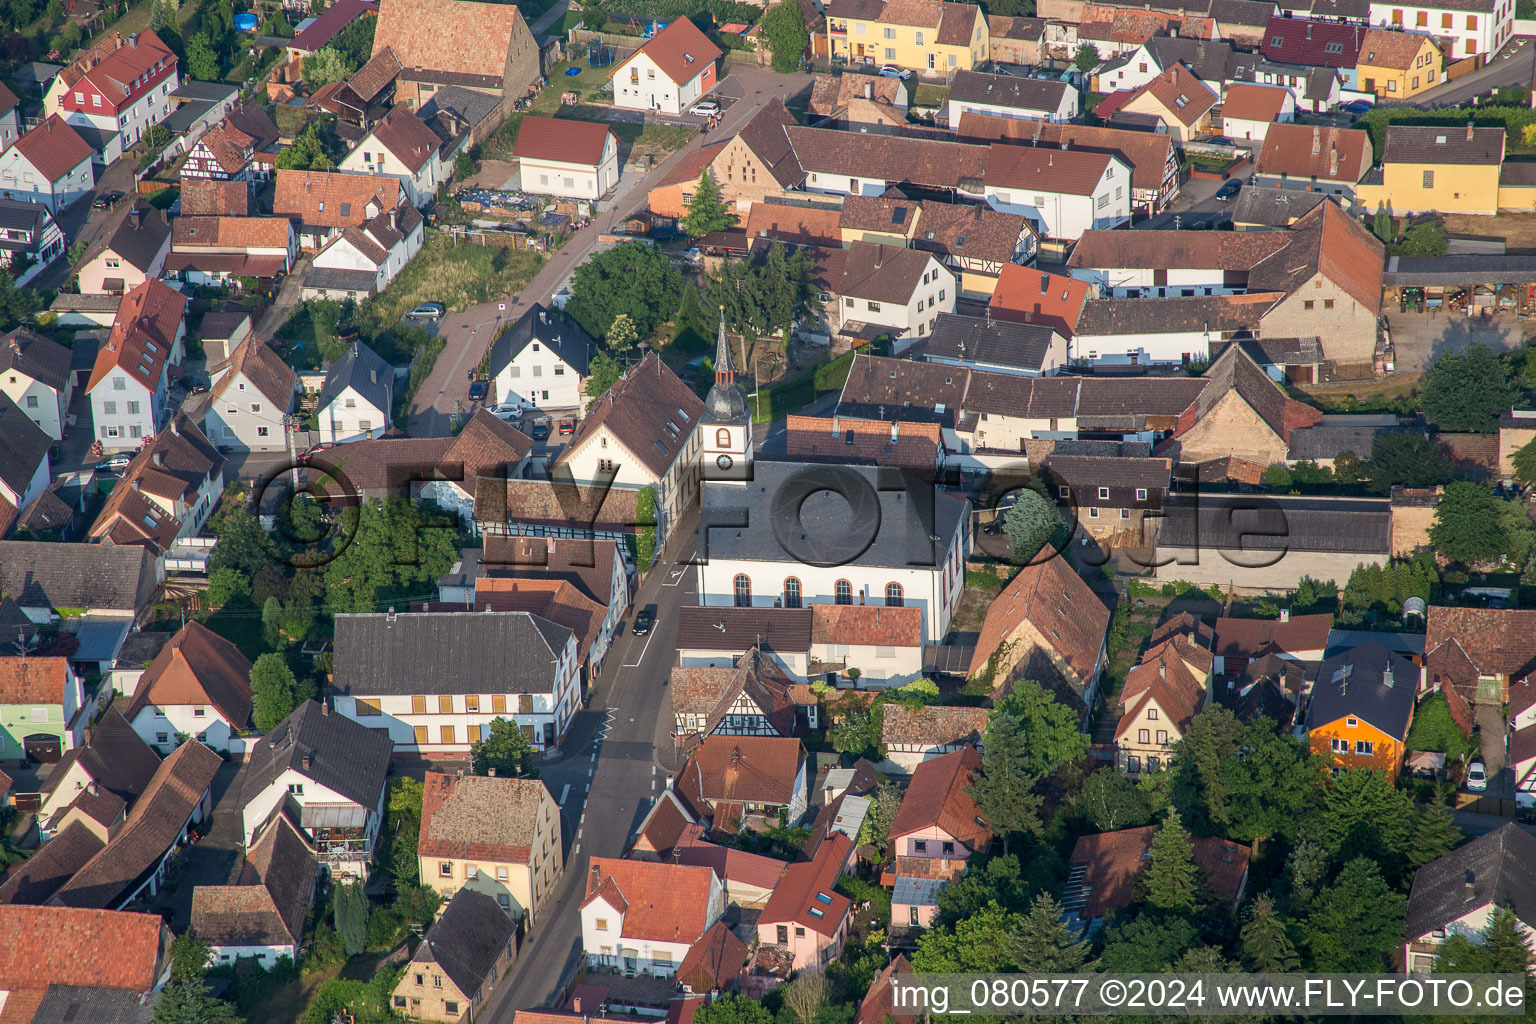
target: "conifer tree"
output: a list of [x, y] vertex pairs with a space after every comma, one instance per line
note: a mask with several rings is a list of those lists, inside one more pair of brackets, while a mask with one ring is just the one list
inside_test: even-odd
[[1275, 910], [1273, 902], [1268, 894], [1260, 894], [1254, 901], [1251, 920], [1241, 929], [1241, 953], [1244, 964], [1252, 971], [1263, 973], [1290, 972], [1299, 968], [1299, 959], [1285, 929], [1284, 923]]
[[1088, 949], [1065, 923], [1061, 905], [1051, 893], [1042, 893], [1032, 903], [1028, 912], [1021, 916], [1011, 937], [1012, 957], [1019, 971], [1037, 973], [1069, 973], [1077, 971], [1085, 962]]
[[693, 195], [687, 205], [687, 212], [681, 222], [682, 230], [692, 238], [698, 238], [715, 231], [726, 230], [736, 223], [737, 217], [726, 208], [721, 191], [706, 169], [700, 176]]
[[1156, 908], [1167, 911], [1188, 912], [1196, 909], [1199, 883], [1198, 869], [1194, 863], [1190, 838], [1176, 810], [1171, 809], [1153, 838], [1150, 863], [1146, 869], [1148, 902]]

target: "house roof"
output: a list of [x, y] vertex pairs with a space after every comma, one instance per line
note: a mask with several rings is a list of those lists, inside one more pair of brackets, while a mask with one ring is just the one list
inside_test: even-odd
[[894, 424], [848, 417], [811, 417], [790, 415], [787, 420], [783, 436], [783, 453], [767, 450], [759, 453], [759, 459], [785, 458], [797, 462], [825, 462], [899, 467], [929, 477], [934, 473], [942, 440], [938, 424], [918, 423]]
[[1278, 498], [1256, 504], [1252, 499], [1204, 495], [1197, 503], [1175, 494], [1165, 504], [1165, 517], [1159, 538], [1160, 544], [1172, 547], [1201, 546], [1207, 550], [1246, 551], [1310, 551], [1383, 554], [1390, 552], [1391, 514], [1387, 501], [1365, 499], [1325, 500], [1305, 498]]
[[[1512, 684], [1529, 677], [1536, 666], [1536, 610], [1461, 608], [1433, 605], [1428, 610], [1426, 625], [1426, 663], [1432, 682], [1449, 681], [1464, 687], [1475, 686], [1479, 675], [1507, 676]], [[1517, 712], [1516, 702], [1525, 692], [1512, 685], [1510, 689], [1511, 714]]]
[[1088, 283], [1011, 263], [1003, 267], [989, 304], [990, 315], [996, 318], [1045, 324], [1053, 327], [1067, 337], [1072, 337], [1089, 292]]
[[734, 848], [711, 843], [704, 839], [706, 828], [703, 824], [689, 824], [683, 827], [671, 850], [662, 857], [675, 863], [710, 867], [729, 889], [734, 883], [766, 890], [774, 888], [786, 868], [784, 861]]
[[913, 973], [912, 965], [904, 954], [898, 952], [890, 963], [876, 977], [861, 1002], [854, 1019], [854, 1024], [885, 1024], [888, 1019], [893, 1020], [898, 1024], [915, 1024], [923, 1018], [924, 1014], [896, 1006], [895, 995], [895, 978], [899, 975], [909, 975]]
[[953, 837], [975, 853], [985, 850], [992, 838], [991, 829], [968, 790], [982, 766], [981, 758], [974, 747], [967, 746], [921, 763], [914, 769], [905, 794], [889, 832], [892, 841], [913, 833], [935, 828]]
[[744, 228], [748, 239], [764, 236], [793, 244], [827, 246], [840, 246], [840, 209], [831, 206], [790, 204], [769, 200], [754, 201], [748, 213]]
[[[643, 53], [678, 86], [684, 85], [699, 75], [723, 54], [688, 18], [677, 18], [644, 43], [636, 53]], [[618, 64], [610, 75], [616, 74], [629, 60]]]
[[1161, 711], [1163, 717], [1180, 737], [1187, 730], [1191, 721], [1203, 708], [1206, 702], [1210, 663], [1208, 652], [1201, 675], [1196, 673], [1182, 656], [1176, 642], [1167, 642], [1154, 652], [1150, 652], [1128, 672], [1120, 697], [1122, 715], [1115, 733], [1115, 741], [1120, 741], [1140, 722], [1143, 709], [1154, 702]]
[[805, 763], [805, 750], [797, 738], [733, 735], [714, 735], [705, 737], [689, 757], [678, 777], [675, 788], [681, 798], [696, 810], [703, 811], [707, 805], [720, 803], [788, 805], [795, 800], [797, 781]]
[[916, 230], [911, 242], [914, 248], [940, 254], [955, 260], [968, 259], [1006, 264], [1014, 258], [1022, 236], [1038, 237], [1025, 217], [991, 209], [984, 205], [972, 205], [929, 202], [922, 205]]
[[985, 616], [969, 675], [983, 671], [992, 652], [1014, 635], [1024, 622], [1030, 622], [1040, 637], [1054, 648], [1053, 653], [1085, 681], [1096, 667], [1109, 623], [1109, 610], [1063, 558], [1049, 557], [1025, 566], [991, 604]]
[[1288, 102], [1293, 102], [1289, 89], [1283, 87], [1241, 83], [1236, 83], [1228, 87], [1222, 106], [1222, 116], [1224, 120], [1238, 119], [1266, 123], [1276, 122], [1285, 110]]
[[591, 357], [600, 351], [600, 346], [581, 326], [556, 307], [535, 303], [509, 327], [498, 336], [492, 346], [489, 357], [490, 374], [494, 377], [530, 345], [537, 341], [573, 369], [578, 376], [587, 376]]
[[[1372, 151], [1369, 133], [1360, 129], [1281, 123], [1271, 125], [1267, 132], [1255, 166], [1255, 173], [1261, 175], [1354, 184], [1360, 181], [1372, 165]], [[1244, 193], [1262, 191], [1258, 189], [1243, 189]]]
[[1157, 491], [1167, 491], [1172, 473], [1171, 459], [1119, 456], [1057, 454], [1053, 453], [1044, 458], [1042, 465], [1052, 483], [1062, 484], [1075, 488], [1104, 486], [1147, 489], [1150, 495]]
[[170, 938], [160, 915], [54, 906], [0, 905], [0, 928], [9, 940], [0, 947], [0, 978], [5, 978], [11, 996], [0, 1018], [6, 1024], [30, 1024], [30, 1012], [53, 985], [69, 985], [150, 993], [158, 982]]
[[[372, 49], [375, 56], [387, 47], [393, 50], [406, 72], [426, 72], [463, 77], [457, 84], [502, 86], [508, 58], [518, 36], [529, 31], [516, 6], [463, 0], [382, 0]], [[433, 26], [433, 31], [420, 31], [423, 25]]]
[[985, 180], [989, 187], [1012, 188], [1090, 197], [1116, 157], [1112, 154], [1100, 151], [994, 144], [988, 148], [985, 164]]
[[871, 171], [878, 170], [880, 176], [931, 187], [958, 187], [963, 183], [977, 191], [987, 171], [989, 148], [984, 146], [892, 135], [853, 133], [829, 129], [791, 126], [784, 129], [800, 166], [806, 171], [871, 178]]
[[1217, 269], [1225, 271], [1247, 271], [1260, 260], [1284, 248], [1291, 241], [1287, 232], [1226, 232], [1175, 230], [1142, 233], [1104, 230], [1083, 231], [1066, 264], [1071, 268], [1114, 269]]
[[223, 761], [218, 754], [200, 742], [188, 740], [161, 762], [148, 786], [130, 810], [127, 821], [112, 839], [53, 896], [53, 902], [74, 907], [108, 908], [119, 905], [145, 881], [176, 842]]
[[305, 920], [319, 870], [315, 854], [287, 816], [275, 815], [247, 854], [246, 863], [236, 886], [194, 886], [191, 913], [191, 928], [201, 938], [216, 946], [296, 945], [303, 937]]
[[1379, 311], [1381, 305], [1384, 245], [1332, 201], [1319, 205], [1296, 221], [1289, 232], [1291, 241], [1286, 248], [1257, 262], [1250, 273], [1248, 284], [1250, 291], [1281, 291], [1292, 294], [1317, 275], [1322, 275], [1372, 313]]
[[502, 909], [494, 898], [471, 888], [464, 888], [455, 893], [425, 936], [411, 959], [412, 963], [436, 963], [464, 996], [472, 998], [481, 991], [501, 956], [516, 939], [519, 921]]
[[727, 988], [740, 972], [748, 958], [748, 947], [723, 920], [715, 923], [698, 942], [693, 944], [681, 962], [675, 975], [677, 982], [694, 992], [704, 993]]
[[678, 610], [677, 649], [682, 650], [709, 650], [746, 651], [759, 643], [766, 652], [803, 653], [811, 647], [812, 609], [787, 609], [685, 606]]
[[88, 609], [134, 612], [146, 607], [158, 583], [149, 550], [86, 544], [0, 540], [0, 590], [26, 607], [50, 607], [54, 609]]
[[1214, 653], [1229, 658], [1257, 658], [1269, 653], [1298, 655], [1308, 652], [1325, 650], [1333, 616], [1326, 614], [1294, 615], [1285, 620], [1234, 618], [1217, 618], [1214, 628], [1215, 642]]
[[1340, 69], [1356, 67], [1368, 27], [1361, 23], [1295, 19], [1275, 15], [1270, 18], [1260, 50], [1265, 58], [1281, 63]]
[[1312, 684], [1312, 696], [1307, 705], [1307, 730], [1319, 729], [1346, 716], [1361, 718], [1394, 739], [1402, 740], [1408, 737], [1408, 724], [1413, 718], [1413, 703], [1419, 689], [1419, 667], [1406, 658], [1373, 641], [1326, 658], [1317, 670], [1317, 681]]
[[[586, 660], [600, 632], [608, 607], [588, 597], [573, 583], [559, 579], [521, 579], [513, 577], [482, 577], [475, 582], [475, 609], [482, 611], [525, 611], [570, 629], [578, 641], [578, 660]], [[445, 606], [432, 610], [452, 610]]]
[[291, 222], [284, 217], [182, 216], [173, 221], [172, 246], [178, 248], [212, 247], [229, 248], [287, 248], [292, 234]]
[[[143, 202], [136, 202], [129, 214], [117, 227], [107, 244], [106, 248], [138, 270], [145, 272], [151, 269], [172, 233], [170, 223], [165, 212]], [[188, 210], [187, 194], [183, 185], [182, 202], [183, 213], [197, 213], [197, 209]], [[242, 192], [248, 192], [248, 186], [242, 182], [208, 182], [208, 184], [237, 184]], [[199, 181], [204, 179], [188, 179], [188, 183]]]
[[[1069, 863], [1075, 868], [1081, 866], [1084, 870], [1078, 893], [1069, 890], [1063, 901], [1071, 911], [1075, 894], [1084, 901], [1077, 913], [1085, 921], [1101, 918], [1110, 910], [1129, 905], [1132, 899], [1134, 880], [1148, 861], [1157, 826], [1150, 826], [1081, 836], [1075, 844]], [[1230, 900], [1235, 900], [1240, 892], [1251, 854], [1247, 847], [1214, 836], [1191, 839], [1191, 852], [1206, 884]]]
[[291, 49], [312, 53], [324, 47], [354, 21], [363, 16], [378, 14], [379, 4], [370, 0], [336, 0], [328, 7], [288, 44]]
[[635, 839], [635, 847], [644, 839], [651, 852], [664, 859], [679, 842], [684, 833], [694, 822], [692, 814], [671, 789], [665, 789], [642, 820]]
[[777, 735], [786, 736], [793, 732], [796, 711], [788, 693], [789, 681], [775, 659], [762, 657], [759, 649], [754, 646], [731, 668], [695, 667], [676, 667], [671, 670], [671, 701], [675, 715], [704, 716], [703, 728], [694, 731], [707, 736], [718, 727], [737, 700], [744, 696], [758, 707]]
[[502, 479], [496, 476], [492, 487], [477, 483], [475, 491], [474, 519], [479, 522], [509, 523], [513, 522], [536, 523], [568, 527], [570, 523], [592, 524], [592, 529], [635, 531], [638, 491], [626, 488], [577, 485], [568, 481]]
[[681, 453], [704, 411], [703, 403], [654, 352], [649, 352], [607, 392], [580, 422], [569, 444], [561, 455], [562, 460], [572, 457], [588, 439], [605, 429], [653, 474], [663, 476]]
[[786, 869], [765, 906], [759, 919], [759, 925], [791, 921], [824, 936], [836, 935], [850, 907], [850, 900], [834, 890], [853, 844], [847, 836], [837, 834], [822, 844], [812, 860], [793, 863]]
[[112, 545], [145, 547], [159, 555], [174, 545], [183, 524], [164, 506], [178, 502], [185, 506], [194, 505], [203, 486], [221, 477], [226, 460], [193, 422], [179, 415], [168, 430], [161, 431], [134, 458], [88, 531], [90, 537]]
[[513, 156], [522, 159], [548, 160], [597, 166], [602, 162], [604, 149], [613, 132], [606, 123], [525, 115], [519, 125]]
[[554, 689], [562, 655], [572, 635], [569, 629], [525, 612], [445, 612], [393, 614], [346, 614], [336, 616], [334, 685], [359, 694], [452, 694], [472, 691], [476, 681], [491, 673], [506, 680], [507, 693], [548, 693]]
[[1254, 188], [1243, 188], [1234, 203], [1232, 217], [1235, 224], [1254, 224], [1282, 228], [1286, 227], [1316, 206], [1329, 200], [1327, 194], [1296, 189]]
[[470, 775], [453, 775], [428, 771], [421, 806], [421, 838], [416, 850], [424, 857], [439, 857], [521, 864], [529, 861], [541, 833], [551, 829], [549, 808], [554, 803], [543, 783], [536, 779], [515, 779]]
[[115, 370], [121, 370], [153, 394], [170, 356], [185, 314], [189, 299], [179, 291], [156, 279], [148, 279], [122, 296], [115, 320], [106, 342], [99, 350], [86, 390], [92, 391]]
[[1172, 137], [1165, 133], [1132, 131], [1113, 127], [1059, 124], [989, 115], [966, 110], [959, 119], [958, 136], [962, 141], [1020, 143], [1058, 147], [1067, 146], [1118, 155], [1131, 167], [1133, 188], [1158, 191], [1163, 187], [1172, 147]]
[[1439, 929], [1477, 909], [1489, 905], [1508, 907], [1522, 923], [1536, 918], [1536, 879], [1529, 867], [1536, 859], [1536, 839], [1512, 822], [1472, 840], [1420, 868], [1414, 875], [1405, 917], [1405, 934], [1411, 941]]
[[833, 251], [828, 261], [827, 288], [833, 295], [854, 297], [874, 301], [906, 304], [910, 302], [933, 257], [930, 253], [918, 250], [864, 242], [852, 242], [847, 249]]
[[206, 149], [224, 173], [233, 175], [245, 168], [254, 157], [256, 138], [242, 130], [227, 117], [206, 131], [198, 142], [199, 147]]
[[215, 373], [226, 369], [230, 371], [221, 376], [209, 393], [214, 400], [222, 397], [238, 376], [250, 382], [261, 395], [285, 411], [293, 398], [298, 372], [288, 365], [271, 346], [251, 333], [241, 340], [227, 358], [212, 368]]
[[375, 408], [388, 413], [391, 405], [389, 397], [394, 375], [393, 368], [371, 348], [356, 340], [328, 370], [317, 400], [319, 409], [323, 410], [350, 388]]
[[0, 481], [21, 501], [41, 466], [46, 465], [52, 440], [10, 397], [0, 393]]
[[66, 690], [70, 673], [67, 658], [61, 657], [0, 657], [0, 705], [62, 705], [65, 701]]
[[[531, 580], [536, 579], [564, 580], [573, 584], [585, 596], [605, 607], [615, 600], [615, 561], [618, 557], [616, 543], [575, 539], [539, 538], [489, 534], [485, 536], [483, 549], [462, 549], [458, 571], [467, 575], [466, 582], [472, 581], [475, 575], [508, 576]], [[624, 577], [621, 571], [617, 586], [623, 586]]]
[[1505, 151], [1505, 133], [1503, 129], [1492, 127], [1476, 127], [1470, 124], [1465, 128], [1438, 126], [1387, 125], [1382, 163], [1395, 163], [1447, 165], [1502, 165]]
[[847, 105], [853, 98], [865, 98], [895, 107], [904, 107], [907, 101], [906, 83], [899, 79], [875, 76], [817, 74], [814, 78], [808, 112], [818, 116], [830, 116]]
[[371, 810], [377, 808], [386, 782], [393, 745], [386, 730], [373, 729], [343, 715], [328, 712], [324, 706], [312, 700], [306, 701], [254, 743], [249, 753], [241, 795], [242, 805], [249, 804], [291, 769], [356, 805]]
[[[413, 110], [402, 104], [391, 108], [385, 116], [372, 130], [373, 138], [400, 161], [411, 173], [415, 173], [436, 155], [442, 140], [421, 119]], [[572, 141], [579, 141], [579, 136]]]
[[901, 746], [942, 747], [966, 744], [973, 746], [979, 745], [987, 722], [987, 711], [981, 708], [940, 706], [909, 707], [902, 704], [890, 703], [883, 708], [881, 747]]
[[15, 148], [48, 183], [57, 182], [81, 164], [90, 160], [93, 154], [92, 146], [72, 127], [57, 114], [51, 114], [44, 121], [21, 136], [14, 144]]
[[64, 752], [41, 792], [51, 796], [77, 761], [88, 776], [100, 786], [131, 804], [147, 787], [161, 761], [160, 756], [132, 727], [116, 707], [109, 706], [91, 730], [87, 743]]
[[1064, 99], [1072, 87], [1066, 82], [1050, 79], [1015, 77], [964, 70], [958, 70], [950, 81], [949, 102], [974, 103], [1020, 110], [1055, 112], [1061, 108]]
[[922, 643], [922, 609], [915, 607], [892, 608], [875, 605], [818, 604], [811, 605], [812, 618], [811, 637], [812, 644], [833, 644], [899, 647], [920, 647]]
[[1269, 377], [1242, 346], [1230, 345], [1207, 370], [1205, 378], [1210, 382], [1195, 402], [1194, 417], [1187, 427], [1181, 425], [1180, 434], [1187, 432], [1209, 415], [1223, 398], [1234, 393], [1258, 415], [1276, 436], [1288, 442], [1293, 429], [1315, 426], [1321, 421], [1321, 413], [1314, 408], [1292, 400]]
[[[273, 215], [299, 220], [307, 226], [340, 228], [364, 223], [379, 213], [397, 208], [401, 204], [402, 188], [400, 179], [389, 176], [277, 169], [273, 204]], [[474, 4], [473, 7], [492, 7], [506, 11], [504, 5]], [[450, 0], [457, 6], [468, 4], [470, 0]], [[405, 4], [422, 0], [398, 0]], [[421, 33], [423, 37], [437, 33]]]
[[589, 862], [586, 894], [580, 906], [584, 908], [600, 898], [622, 915], [622, 938], [648, 941], [693, 943], [701, 939], [710, 924], [713, 872], [707, 867], [600, 857], [592, 857]]
[[1361, 46], [1358, 64], [1401, 70], [1411, 70], [1426, 41], [1439, 49], [1432, 36], [1427, 34], [1373, 27], [1368, 29]]
[[32, 856], [11, 868], [0, 887], [0, 904], [19, 904], [40, 905], [48, 902], [55, 893], [105, 846], [105, 840], [83, 822], [77, 820], [71, 822], [53, 837], [42, 844]]
[[1127, 105], [1144, 96], [1149, 96], [1184, 126], [1189, 127], [1198, 123], [1218, 102], [1218, 94], [1182, 63], [1174, 63], [1160, 74], [1140, 87], [1125, 101]]

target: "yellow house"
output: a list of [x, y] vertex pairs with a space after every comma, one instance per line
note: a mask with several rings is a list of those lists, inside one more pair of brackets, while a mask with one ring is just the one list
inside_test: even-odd
[[1379, 97], [1393, 99], [1406, 99], [1431, 88], [1443, 81], [1441, 70], [1443, 54], [1431, 35], [1376, 28], [1368, 30], [1362, 42], [1357, 68], [1357, 80], [1362, 91], [1372, 92]]
[[533, 779], [468, 776], [430, 772], [425, 775], [418, 851], [420, 880], [446, 898], [463, 889], [490, 895], [507, 914], [533, 921], [544, 908], [562, 869], [560, 811], [543, 782]]
[[986, 19], [979, 6], [933, 0], [830, 0], [826, 8], [828, 51], [834, 59], [841, 58], [852, 64], [879, 66], [888, 64], [926, 74], [941, 76], [957, 70], [973, 70], [988, 59], [989, 37]]
[[1475, 127], [1469, 123], [1465, 127], [1443, 126], [1392, 125], [1387, 128], [1381, 166], [1367, 175], [1356, 188], [1356, 203], [1373, 212], [1384, 202], [1395, 215], [1434, 211], [1490, 215], [1498, 211], [1500, 176], [1504, 155], [1505, 133], [1504, 127]]

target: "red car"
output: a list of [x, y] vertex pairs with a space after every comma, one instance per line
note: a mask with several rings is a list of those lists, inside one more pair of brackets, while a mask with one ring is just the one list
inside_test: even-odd
[[558, 429], [559, 435], [573, 435], [576, 427], [576, 420], [574, 416], [563, 417], [559, 422]]
[[313, 457], [320, 453], [335, 447], [335, 443], [319, 443], [312, 446], [296, 456], [295, 461], [300, 465], [308, 465]]

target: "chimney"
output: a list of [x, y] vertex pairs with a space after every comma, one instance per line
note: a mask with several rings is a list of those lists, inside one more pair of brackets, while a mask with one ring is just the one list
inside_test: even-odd
[[152, 457], [153, 464], [157, 466], [164, 466], [164, 454], [162, 450], [157, 449], [153, 454]]
[[130, 45], [137, 50], [138, 44], [138, 33], [134, 33], [129, 36]]
[[89, 784], [88, 789], [90, 795], [94, 797], [99, 795], [99, 786], [96, 780], [93, 779]]
[[580, 994], [575, 994], [572, 999], [572, 1011], [576, 1013], [582, 1013], [582, 1002]]
[[1330, 148], [1330, 159], [1329, 163], [1330, 171], [1330, 177], [1338, 177], [1339, 157], [1337, 144], [1333, 144]]
[[18, 359], [20, 356], [20, 351], [19, 340], [16, 335], [13, 334], [9, 340], [9, 347], [12, 352], [17, 354]]
[[1471, 143], [1474, 139], [1474, 125], [1470, 120], [1466, 126], [1466, 140]]
[[602, 880], [599, 868], [594, 865], [590, 867], [589, 884], [589, 891], [594, 890], [600, 885]]
[[1279, 612], [1279, 621], [1282, 623], [1286, 623], [1290, 621], [1291, 613], [1289, 608], [1282, 608]]
[[875, 255], [875, 269], [881, 269], [883, 262], [883, 245], [877, 245]]
[[313, 764], [313, 757], [312, 753], [306, 752], [302, 757], [302, 763], [304, 771], [308, 771], [312, 770]]
[[330, 713], [330, 704], [328, 699], [324, 699], [320, 701], [320, 711], [323, 716], [328, 716]]
[[1464, 896], [1466, 901], [1471, 902], [1475, 897], [1475, 872], [1470, 868], [1465, 871], [1464, 878]]
[[865, 83], [865, 99], [872, 99], [872, 81], [870, 81]]

